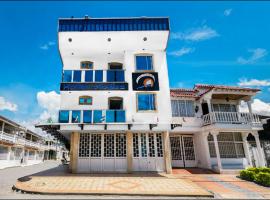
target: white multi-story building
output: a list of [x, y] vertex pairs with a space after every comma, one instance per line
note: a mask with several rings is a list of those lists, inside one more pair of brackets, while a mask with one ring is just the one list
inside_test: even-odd
[[0, 170], [7, 167], [22, 166], [36, 164], [40, 163], [43, 159], [44, 151], [48, 149], [47, 145], [45, 145], [45, 141], [43, 137], [12, 121], [0, 115]]
[[[99, 19], [86, 17], [82, 19], [60, 19], [58, 29], [59, 49], [63, 65], [63, 76], [60, 88], [61, 100], [61, 108], [59, 112], [59, 123], [38, 125], [46, 130], [53, 129], [70, 141], [70, 167], [72, 172], [77, 173], [104, 171], [121, 171], [125, 172], [138, 171], [164, 171], [171, 173], [172, 167], [201, 167], [221, 171], [225, 168], [235, 168], [244, 167], [251, 164], [251, 156], [248, 152], [248, 145], [245, 138], [250, 133], [257, 137], [257, 130], [262, 128], [257, 116], [251, 113], [239, 113], [237, 109], [240, 100], [249, 100], [258, 90], [230, 87], [197, 85], [193, 90], [185, 90], [177, 89], [170, 92], [166, 56], [166, 50], [169, 34], [169, 18], [117, 18]], [[259, 147], [260, 165], [264, 165], [262, 152]]]

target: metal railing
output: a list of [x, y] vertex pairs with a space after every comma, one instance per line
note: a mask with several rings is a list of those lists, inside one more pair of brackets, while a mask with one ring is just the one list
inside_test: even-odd
[[15, 144], [20, 144], [18, 145], [33, 147], [41, 149], [47, 149], [49, 148], [48, 145], [43, 144], [38, 142], [34, 142], [18, 136], [18, 135], [6, 133], [7, 132], [0, 131], [0, 140], [3, 141], [9, 142]]
[[261, 124], [261, 122], [258, 115], [256, 114], [251, 113], [233, 112], [211, 112], [211, 113], [204, 115], [203, 116], [203, 126], [216, 123], [229, 124]]

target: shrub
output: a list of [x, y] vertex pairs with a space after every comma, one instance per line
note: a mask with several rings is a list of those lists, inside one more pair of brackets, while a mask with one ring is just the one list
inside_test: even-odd
[[257, 184], [261, 184], [261, 185], [270, 187], [270, 173], [261, 172], [259, 173], [255, 176], [255, 182], [259, 183]]
[[246, 170], [241, 170], [240, 175], [241, 178], [248, 181], [254, 181], [256, 173], [254, 171]]
[[255, 173], [256, 174], [260, 172], [260, 168], [258, 167], [249, 167], [251, 168], [247, 168], [247, 170]]
[[270, 168], [266, 167], [261, 167], [260, 170], [260, 172], [269, 173], [270, 175]]

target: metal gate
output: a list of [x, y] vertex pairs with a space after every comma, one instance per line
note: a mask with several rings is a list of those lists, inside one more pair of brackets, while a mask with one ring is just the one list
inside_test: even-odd
[[123, 133], [97, 133], [93, 134], [87, 133], [81, 133], [80, 136], [78, 164], [78, 172], [87, 172], [110, 171], [127, 171], [126, 150], [126, 135]]
[[133, 167], [134, 171], [164, 171], [165, 169], [164, 165], [163, 150], [163, 138], [162, 133], [134, 133], [133, 136]]
[[171, 153], [172, 161], [172, 167], [195, 167], [196, 165], [195, 151], [194, 150], [193, 136], [189, 136], [177, 135], [175, 136], [170, 136]]

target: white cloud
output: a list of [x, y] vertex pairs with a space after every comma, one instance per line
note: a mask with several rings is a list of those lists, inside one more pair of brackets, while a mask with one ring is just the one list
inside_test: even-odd
[[194, 52], [195, 49], [193, 48], [188, 48], [184, 47], [176, 51], [170, 52], [167, 54], [179, 57], [184, 55], [187, 54]]
[[48, 92], [41, 91], [37, 93], [37, 99], [39, 106], [40, 106], [45, 109], [41, 114], [39, 118], [40, 118], [41, 121], [45, 121], [49, 118], [51, 117], [54, 121], [56, 121], [58, 117], [58, 112], [60, 108], [60, 95], [58, 94], [54, 91]]
[[17, 107], [18, 108], [17, 104], [7, 101], [5, 98], [0, 96], [0, 110], [8, 110], [13, 112], [17, 111]]
[[270, 86], [270, 80], [263, 80], [253, 79], [247, 80], [245, 77], [244, 79], [240, 79], [240, 82], [237, 84], [240, 86]]
[[216, 37], [220, 36], [219, 35], [216, 30], [213, 29], [209, 27], [205, 26], [201, 27], [195, 28], [189, 30], [185, 32], [181, 32], [173, 33], [171, 35], [172, 39], [177, 39], [181, 40], [192, 41], [196, 42], [210, 39]]
[[247, 58], [239, 57], [238, 56], [237, 62], [241, 64], [252, 64], [266, 56], [268, 53], [266, 49], [261, 48], [258, 48], [254, 49], [250, 49], [247, 51], [251, 53], [251, 56]]
[[[263, 115], [270, 116], [270, 103], [268, 103], [264, 102], [259, 99], [254, 99], [253, 103], [251, 104], [252, 110], [255, 113]], [[248, 108], [247, 103], [246, 103], [242, 101], [240, 105], [240, 112], [248, 112]]]
[[51, 47], [49, 46], [54, 46], [56, 43], [54, 41], [50, 41], [40, 46], [40, 49], [45, 50], [47, 50]]
[[48, 45], [51, 46], [55, 45], [55, 42], [54, 41], [50, 41], [49, 40]]
[[232, 11], [232, 9], [228, 9], [224, 10], [224, 16], [230, 16]]

